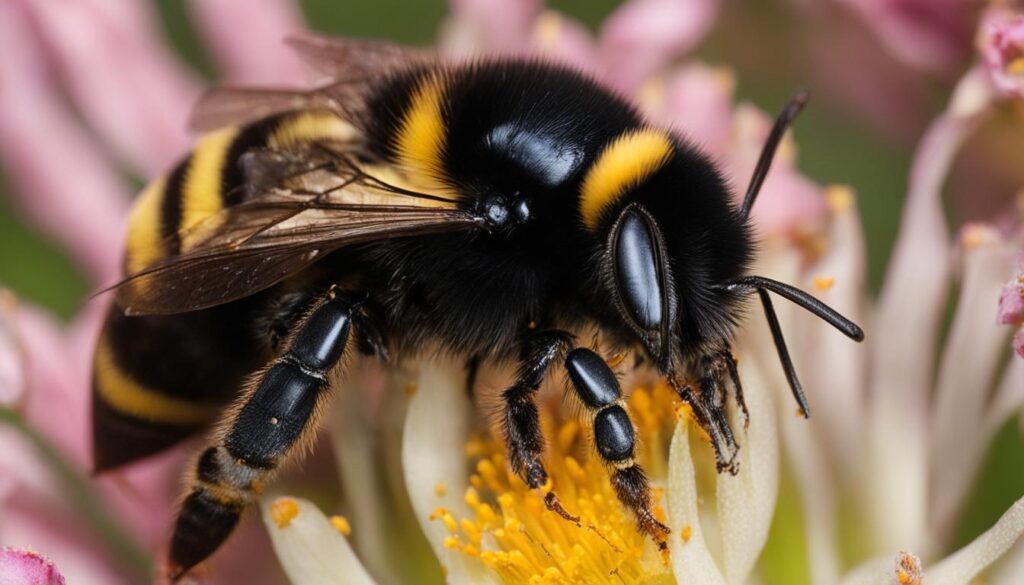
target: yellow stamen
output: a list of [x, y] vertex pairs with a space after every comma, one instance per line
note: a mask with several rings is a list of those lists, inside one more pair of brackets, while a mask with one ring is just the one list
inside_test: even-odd
[[961, 242], [965, 249], [969, 250], [973, 250], [985, 245], [995, 242], [998, 238], [997, 232], [991, 227], [987, 225], [979, 223], [972, 223], [964, 227], [961, 233]]
[[533, 35], [536, 42], [541, 48], [554, 48], [557, 44], [561, 36], [562, 24], [562, 18], [557, 12], [549, 10], [541, 13], [537, 18], [534, 25]]
[[288, 497], [282, 497], [274, 501], [271, 506], [270, 511], [271, 517], [278, 528], [283, 529], [289, 526], [291, 522], [299, 513], [299, 506], [295, 499]]
[[831, 185], [826, 187], [824, 192], [828, 206], [832, 213], [838, 215], [847, 212], [855, 206], [856, 198], [855, 192], [851, 187], [844, 185]]
[[826, 292], [832, 288], [835, 283], [835, 277], [831, 276], [818, 276], [813, 279], [813, 284], [816, 290], [820, 292]]
[[1009, 62], [1005, 68], [1006, 72], [1012, 75], [1024, 75], [1024, 55], [1015, 58]]
[[[478, 559], [495, 572], [504, 583], [559, 584], [614, 582], [628, 584], [670, 582], [670, 570], [652, 540], [637, 532], [634, 518], [619, 502], [609, 480], [609, 471], [595, 454], [587, 428], [575, 420], [557, 420], [549, 414], [556, 408], [541, 408], [545, 436], [551, 437], [544, 459], [549, 481], [540, 489], [531, 490], [509, 468], [501, 439], [490, 436], [471, 438], [465, 450], [477, 462], [463, 499], [472, 514], [455, 522], [450, 511], [438, 508], [430, 518], [444, 523], [450, 534], [443, 540], [444, 547]], [[655, 465], [655, 460], [663, 459], [673, 424], [674, 394], [666, 384], [650, 389], [634, 389], [629, 398], [629, 406], [638, 431], [638, 458], [654, 478], [664, 475], [664, 462]], [[568, 513], [581, 518], [578, 526], [546, 508], [544, 494], [553, 489]], [[665, 490], [656, 487], [651, 494], [655, 501], [652, 512], [664, 522], [665, 512], [661, 504]]]
[[340, 533], [345, 536], [350, 536], [352, 529], [348, 519], [340, 515], [335, 515], [330, 517], [330, 521], [333, 527]]

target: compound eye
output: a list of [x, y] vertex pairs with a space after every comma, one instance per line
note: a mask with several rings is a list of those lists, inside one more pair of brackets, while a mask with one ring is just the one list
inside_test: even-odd
[[662, 331], [668, 317], [667, 286], [661, 239], [653, 220], [642, 208], [631, 206], [623, 210], [612, 234], [615, 284], [621, 302], [635, 326], [644, 331]]

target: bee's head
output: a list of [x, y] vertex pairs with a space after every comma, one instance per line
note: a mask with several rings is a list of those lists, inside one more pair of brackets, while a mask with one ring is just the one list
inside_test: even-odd
[[[746, 295], [726, 285], [745, 274], [752, 254], [752, 242], [746, 224], [727, 203], [728, 195], [723, 184], [716, 182], [704, 186], [722, 190], [716, 193], [706, 189], [683, 195], [659, 193], [653, 181], [640, 188], [618, 212], [607, 233], [602, 259], [604, 290], [608, 291], [619, 318], [645, 349], [649, 357], [665, 372], [682, 369], [702, 356], [729, 347]], [[717, 202], [721, 204], [698, 204], [693, 199]]]
[[728, 352], [745, 300], [754, 294], [760, 296], [788, 375], [795, 380], [767, 292], [779, 294], [818, 315], [855, 340], [863, 337], [859, 328], [806, 293], [787, 285], [748, 273], [754, 246], [748, 216], [782, 133], [807, 99], [804, 93], [793, 100], [779, 118], [764, 150], [742, 205], [734, 206], [728, 187], [714, 164], [696, 149], [673, 143], [668, 147], [635, 143], [632, 150], [642, 156], [663, 147], [667, 153], [656, 160], [656, 167], [631, 169], [643, 179], [633, 181], [614, 203], [602, 209], [605, 238], [602, 257], [603, 290], [607, 291], [621, 321], [636, 337], [663, 373], [693, 374], [709, 356]]

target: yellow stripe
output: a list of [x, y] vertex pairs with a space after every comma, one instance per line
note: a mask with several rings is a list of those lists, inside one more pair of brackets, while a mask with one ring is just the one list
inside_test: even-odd
[[581, 188], [580, 215], [584, 225], [591, 230], [597, 229], [603, 210], [620, 198], [630, 189], [640, 184], [664, 165], [673, 152], [672, 142], [667, 135], [660, 131], [651, 129], [643, 129], [625, 133], [605, 148], [588, 171]]
[[304, 143], [329, 140], [349, 140], [355, 136], [354, 128], [332, 112], [324, 111], [307, 111], [286, 118], [281, 121], [268, 139], [267, 144], [271, 147], [286, 147]]
[[202, 138], [192, 153], [182, 186], [181, 219], [179, 230], [182, 251], [187, 251], [198, 241], [219, 225], [204, 225], [200, 233], [196, 230], [190, 233], [189, 230], [196, 227], [206, 219], [217, 214], [223, 208], [222, 179], [228, 151], [238, 132], [238, 128], [226, 128], [208, 134]]
[[446, 140], [446, 134], [443, 113], [443, 94], [444, 90], [442, 78], [432, 75], [423, 79], [414, 94], [397, 135], [396, 151], [400, 162], [412, 180], [422, 184], [422, 189], [434, 192], [443, 192], [450, 191], [445, 177], [443, 158]]
[[129, 217], [127, 238], [125, 267], [128, 274], [133, 274], [164, 258], [166, 253], [161, 239], [161, 208], [167, 179], [161, 177], [146, 187], [137, 199]]
[[217, 411], [216, 405], [193, 402], [164, 395], [145, 388], [120, 368], [116, 362], [108, 341], [105, 336], [100, 339], [96, 349], [94, 369], [96, 378], [96, 389], [102, 399], [114, 409], [126, 415], [152, 422], [186, 425], [196, 425], [209, 421]]

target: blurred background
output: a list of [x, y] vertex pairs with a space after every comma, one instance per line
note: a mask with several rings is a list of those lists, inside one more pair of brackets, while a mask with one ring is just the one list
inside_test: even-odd
[[[713, 66], [726, 66], [735, 73], [737, 100], [748, 100], [767, 112], [775, 112], [798, 88], [811, 87], [814, 98], [795, 128], [799, 170], [820, 184], [847, 184], [856, 190], [869, 246], [869, 281], [874, 292], [878, 290], [895, 237], [914, 149], [929, 121], [942, 111], [954, 84], [972, 60], [975, 20], [981, 3], [941, 1], [889, 2], [903, 7], [902, 17], [942, 32], [941, 44], [928, 48], [935, 60], [896, 46], [901, 39], [879, 29], [870, 10], [855, 7], [856, 2], [821, 0], [726, 0], [707, 38], [690, 55]], [[10, 157], [0, 158], [0, 286], [68, 320], [77, 313], [94, 290], [89, 278], [37, 222], [24, 221], [18, 201], [25, 200], [24, 185], [13, 184]], [[1015, 213], [1015, 198], [1024, 178], [1024, 112], [1011, 106], [993, 116], [964, 149], [948, 184], [946, 199], [951, 232], [966, 221], [981, 220], [996, 222]], [[310, 29], [333, 35], [383, 38], [418, 45], [435, 44], [449, 5], [441, 0], [376, 0], [372, 2], [301, 0], [301, 14]], [[1002, 429], [978, 482], [985, 489], [975, 491], [957, 531], [956, 546], [967, 542], [988, 526], [1024, 491], [1024, 443], [1017, 421]], [[160, 33], [183, 64], [205, 83], [214, 84], [223, 77], [189, 13], [189, 4], [176, 0], [155, 1]], [[785, 566], [802, 567], [803, 537], [800, 533], [773, 533], [765, 558], [781, 567], [765, 570], [771, 582], [801, 583], [807, 576], [788, 574]], [[615, 0], [551, 0], [547, 5], [594, 29], [620, 4]], [[150, 179], [128, 164], [119, 169], [123, 179], [137, 189]], [[799, 514], [796, 498], [784, 484], [780, 496], [780, 510]], [[52, 173], [61, 173], [65, 162], [54, 159]], [[800, 523], [789, 523], [785, 530], [799, 530]], [[246, 27], [243, 13], [237, 26]]]

